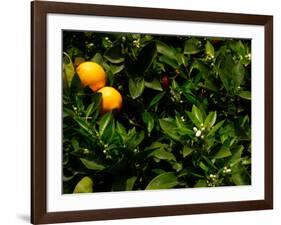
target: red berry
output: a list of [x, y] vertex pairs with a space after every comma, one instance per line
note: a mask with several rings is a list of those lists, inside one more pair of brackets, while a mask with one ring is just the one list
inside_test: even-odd
[[168, 89], [169, 88], [170, 80], [169, 82], [169, 77], [166, 75], [164, 75], [161, 80], [162, 87], [165, 89]]

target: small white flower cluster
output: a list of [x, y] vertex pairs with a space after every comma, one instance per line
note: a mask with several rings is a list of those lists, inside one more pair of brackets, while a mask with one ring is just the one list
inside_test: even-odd
[[213, 55], [207, 55], [206, 59], [208, 60], [206, 61], [213, 61], [214, 57]]
[[195, 136], [199, 138], [204, 139], [204, 135], [203, 134], [205, 130], [205, 128], [203, 124], [199, 125], [202, 127], [199, 129], [197, 127], [193, 127], [193, 131], [195, 132]]
[[247, 53], [249, 54], [245, 55], [245, 57], [247, 60], [251, 60], [251, 53]]
[[[106, 148], [103, 150], [103, 154], [104, 153], [106, 158], [108, 159], [112, 159], [112, 157], [107, 149]], [[107, 147], [106, 145], [105, 147]]]
[[86, 148], [84, 148], [83, 151], [84, 154], [89, 154], [90, 152], [90, 150]]
[[113, 44], [111, 40], [110, 41], [109, 37], [106, 37], [104, 38], [106, 42], [109, 47], [112, 46], [113, 46]]
[[218, 175], [214, 174], [210, 174], [209, 177], [209, 179], [205, 182], [207, 182], [207, 186], [209, 187], [213, 187], [217, 186], [218, 180]]
[[184, 102], [181, 98], [181, 96], [183, 92], [182, 91], [178, 92], [176, 92], [172, 89], [170, 89], [170, 94], [173, 96], [171, 98], [173, 102], [179, 102], [181, 104], [185, 103]]
[[224, 167], [223, 169], [223, 173], [226, 174], [230, 174], [232, 172], [230, 168]]
[[135, 48], [140, 48], [140, 39], [135, 39], [133, 42], [133, 46], [137, 47]]
[[94, 43], [88, 43], [87, 46], [87, 48], [90, 48], [94, 46]]

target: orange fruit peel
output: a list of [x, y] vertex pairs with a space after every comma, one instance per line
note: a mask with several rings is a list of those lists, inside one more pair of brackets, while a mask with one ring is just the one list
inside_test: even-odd
[[122, 96], [115, 88], [107, 86], [102, 88], [97, 92], [102, 94], [101, 108], [101, 112], [102, 114], [115, 110], [119, 111], [122, 107]]
[[80, 63], [76, 70], [81, 82], [84, 86], [88, 86], [94, 91], [96, 91], [105, 86], [106, 82], [106, 74], [103, 68], [98, 64], [94, 62], [88, 61]]

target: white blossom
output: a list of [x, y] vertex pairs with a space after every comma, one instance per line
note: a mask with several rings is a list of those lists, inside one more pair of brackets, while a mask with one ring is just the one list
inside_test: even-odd
[[202, 130], [198, 130], [195, 135], [196, 137], [200, 137], [202, 132], [200, 131]]

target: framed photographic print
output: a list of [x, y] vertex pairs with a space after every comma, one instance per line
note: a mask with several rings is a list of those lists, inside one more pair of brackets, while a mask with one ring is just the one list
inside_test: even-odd
[[31, 219], [33, 224], [177, 215], [268, 209], [273, 209], [273, 16], [130, 7], [36, 1], [32, 5], [32, 110]]

